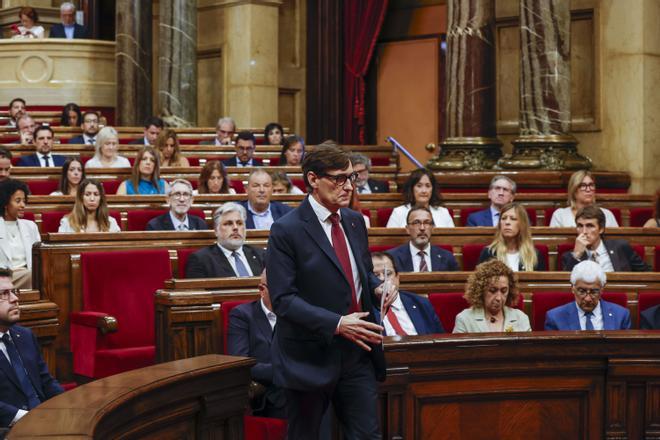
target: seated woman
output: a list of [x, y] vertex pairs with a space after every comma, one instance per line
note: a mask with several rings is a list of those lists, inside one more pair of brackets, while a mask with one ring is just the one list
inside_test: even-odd
[[285, 138], [282, 145], [282, 149], [279, 161], [279, 166], [300, 166], [304, 157], [305, 151], [305, 145], [304, 140], [301, 136], [293, 135]]
[[174, 130], [170, 129], [165, 129], [160, 132], [155, 142], [155, 145], [159, 153], [161, 167], [190, 167], [189, 162], [187, 158], [183, 157], [180, 151], [180, 147], [177, 136]]
[[45, 31], [43, 27], [37, 24], [39, 19], [37, 11], [31, 7], [21, 7], [18, 15], [21, 25], [13, 27], [13, 32], [14, 34], [13, 39], [42, 39], [45, 35]]
[[95, 153], [93, 158], [86, 162], [85, 168], [116, 168], [131, 167], [130, 163], [127, 158], [118, 155], [118, 148], [119, 144], [117, 131], [112, 127], [107, 126], [101, 129], [96, 136]]
[[[572, 174], [569, 180], [567, 189], [569, 206], [555, 210], [550, 221], [550, 227], [576, 227], [575, 216], [577, 212], [584, 207], [596, 204], [596, 185], [592, 173], [586, 170], [581, 170]], [[605, 215], [606, 219], [606, 227], [619, 227], [618, 223], [612, 212], [605, 208], [601, 208]]]
[[60, 120], [61, 126], [66, 127], [75, 127], [79, 128], [82, 123], [82, 114], [80, 108], [77, 104], [73, 103], [67, 103], [63, 108]]
[[58, 232], [66, 233], [93, 232], [119, 232], [120, 229], [115, 219], [109, 216], [105, 193], [101, 183], [93, 179], [84, 179], [80, 185], [76, 194], [75, 204], [71, 213], [63, 217], [61, 220]]
[[502, 207], [496, 229], [494, 241], [487, 247], [483, 249], [479, 258], [479, 263], [493, 259], [501, 261], [514, 271], [541, 271], [546, 270], [545, 263], [540, 253], [534, 246], [531, 234], [529, 219], [525, 209], [519, 203], [510, 203]]
[[410, 175], [403, 187], [403, 193], [405, 204], [394, 208], [386, 226], [390, 228], [402, 228], [406, 226], [406, 221], [408, 212], [413, 205], [419, 205], [428, 208], [432, 214], [435, 227], [454, 227], [454, 223], [448, 210], [441, 206], [441, 195], [433, 173], [427, 169], [416, 169], [410, 173]]
[[203, 194], [236, 194], [236, 192], [233, 188], [229, 186], [229, 181], [227, 177], [227, 172], [225, 166], [219, 160], [213, 160], [206, 162], [201, 171], [198, 184], [198, 189], [193, 192], [194, 195]]
[[66, 160], [62, 167], [61, 177], [58, 190], [51, 193], [50, 195], [68, 195], [75, 196], [79, 185], [82, 180], [85, 179], [85, 172], [81, 160], [75, 156]]
[[272, 122], [267, 124], [264, 130], [264, 143], [267, 145], [281, 145], [284, 136], [284, 132], [283, 127], [278, 123]]
[[29, 190], [25, 183], [14, 179], [8, 179], [0, 183], [0, 220], [0, 266], [9, 268], [13, 270], [12, 280], [15, 287], [28, 289], [32, 288], [32, 248], [33, 244], [40, 241], [40, 236], [37, 225], [32, 221], [23, 219], [24, 211], [28, 200]]
[[117, 190], [117, 195], [144, 195], [165, 194], [168, 187], [167, 183], [160, 177], [159, 157], [154, 148], [146, 144], [138, 153], [132, 169], [132, 174], [131, 178], [121, 183]]
[[512, 307], [518, 302], [519, 294], [514, 273], [507, 265], [498, 260], [491, 260], [477, 266], [476, 270], [468, 278], [464, 298], [471, 305], [456, 316], [455, 325], [452, 333], [505, 332], [531, 331], [529, 319], [525, 313]]
[[654, 211], [653, 218], [650, 219], [642, 226], [646, 228], [653, 227], [660, 227], [660, 189], [658, 189], [655, 194], [654, 202]]
[[272, 183], [272, 190], [273, 194], [305, 194], [301, 189], [294, 185], [292, 183], [290, 179], [286, 173], [282, 171], [279, 171], [271, 173]]

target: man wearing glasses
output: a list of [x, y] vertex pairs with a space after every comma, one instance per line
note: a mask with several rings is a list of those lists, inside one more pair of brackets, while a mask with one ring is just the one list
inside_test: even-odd
[[467, 217], [466, 226], [477, 227], [485, 227], [496, 226], [499, 221], [500, 210], [505, 205], [512, 202], [515, 198], [516, 190], [516, 183], [511, 179], [503, 175], [496, 175], [491, 180], [488, 193], [490, 204], [489, 208], [481, 211], [474, 212]]
[[631, 329], [630, 313], [628, 309], [601, 299], [606, 283], [606, 275], [603, 269], [596, 263], [592, 261], [583, 261], [573, 268], [570, 279], [575, 301], [553, 309], [546, 313], [545, 330], [616, 330]]
[[99, 131], [99, 117], [97, 113], [92, 111], [88, 111], [83, 114], [83, 120], [81, 126], [83, 134], [72, 138], [67, 142], [70, 144], [82, 144], [94, 147], [96, 143], [96, 136]]
[[176, 179], [170, 185], [168, 195], [169, 205], [170, 209], [168, 213], [161, 215], [150, 220], [146, 226], [146, 230], [151, 231], [180, 231], [203, 230], [208, 230], [209, 228], [205, 220], [197, 216], [188, 214], [193, 202], [193, 189], [191, 183], [183, 179]]
[[263, 164], [261, 160], [253, 157], [256, 147], [256, 142], [254, 134], [248, 131], [244, 131], [238, 134], [235, 147], [236, 155], [229, 159], [224, 160], [223, 163], [226, 166], [241, 167], [251, 167], [262, 166]]
[[36, 338], [29, 329], [16, 325], [20, 318], [20, 312], [18, 298], [18, 290], [14, 288], [11, 279], [12, 275], [10, 270], [6, 268], [0, 268], [0, 352], [0, 409], [0, 427], [5, 428], [11, 427], [15, 423], [29, 411], [50, 398], [63, 392], [59, 384], [50, 374], [41, 354]]
[[453, 254], [446, 250], [430, 244], [433, 231], [433, 220], [431, 211], [427, 207], [413, 206], [408, 213], [406, 229], [410, 239], [407, 243], [387, 251], [395, 260], [397, 269], [402, 272], [456, 271], [460, 270]]
[[233, 137], [235, 133], [236, 129], [236, 125], [234, 120], [230, 117], [223, 117], [218, 120], [216, 127], [216, 138], [212, 140], [200, 142], [200, 145], [214, 145], [218, 146], [225, 145], [232, 145], [233, 141]]

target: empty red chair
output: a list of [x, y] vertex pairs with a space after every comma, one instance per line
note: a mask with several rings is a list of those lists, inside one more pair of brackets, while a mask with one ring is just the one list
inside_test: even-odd
[[373, 225], [371, 226], [386, 227], [388, 221], [392, 213], [393, 209], [394, 208], [388, 207], [384, 208], [378, 208], [377, 211], [377, 220], [378, 224], [377, 225]]
[[640, 315], [642, 312], [649, 308], [660, 304], [660, 291], [654, 291], [652, 292], [640, 292], [638, 298], [638, 321], [641, 327]]
[[61, 218], [68, 214], [70, 212], [60, 211], [50, 211], [42, 213], [41, 233], [51, 233], [58, 232], [59, 227]]
[[643, 227], [647, 220], [653, 217], [653, 208], [630, 208], [630, 227]]
[[245, 189], [243, 182], [239, 180], [235, 179], [229, 182], [229, 186], [233, 188], [236, 192], [238, 194], [243, 194], [246, 192]]
[[116, 194], [117, 190], [121, 183], [121, 181], [117, 179], [112, 180], [102, 181], [102, 183], [104, 190], [106, 194]]
[[456, 316], [465, 309], [470, 307], [468, 302], [463, 298], [464, 292], [449, 292], [445, 293], [432, 293], [427, 296], [441, 322], [443, 327], [446, 332], [451, 333], [454, 328]]
[[32, 180], [27, 182], [29, 190], [32, 195], [48, 195], [53, 192], [58, 190], [59, 182], [58, 180]]
[[287, 429], [287, 424], [286, 420], [280, 419], [244, 415], [244, 440], [282, 440], [286, 439]]
[[463, 271], [473, 271], [476, 267], [481, 253], [486, 244], [467, 244], [462, 246], [463, 262]]
[[[74, 373], [91, 378], [100, 378], [126, 371], [151, 365], [155, 362], [155, 349], [154, 294], [156, 290], [162, 288], [165, 280], [172, 277], [169, 254], [165, 249], [110, 252], [90, 252], [81, 254], [82, 291], [83, 310], [79, 312], [71, 312], [70, 334]], [[101, 333], [98, 322], [113, 316], [117, 322], [117, 330], [106, 334]]]
[[186, 278], [185, 271], [186, 266], [188, 259], [190, 255], [198, 250], [200, 250], [196, 248], [188, 248], [184, 249], [177, 249], [178, 274], [178, 278]]

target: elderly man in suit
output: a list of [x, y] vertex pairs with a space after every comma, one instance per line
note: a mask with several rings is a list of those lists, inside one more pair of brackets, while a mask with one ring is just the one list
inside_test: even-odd
[[466, 226], [484, 226], [482, 227], [494, 226], [498, 225], [500, 212], [503, 206], [514, 201], [517, 188], [516, 183], [511, 179], [503, 175], [496, 175], [491, 180], [488, 193], [490, 204], [489, 208], [484, 210], [475, 212], [469, 215], [466, 222]]
[[371, 160], [366, 156], [360, 153], [352, 153], [350, 159], [355, 173], [357, 173], [356, 188], [359, 194], [384, 193], [389, 191], [388, 183], [369, 178], [369, 174], [371, 169]]
[[226, 202], [216, 210], [213, 217], [215, 233], [217, 238], [217, 243], [201, 249], [190, 255], [186, 265], [186, 278], [232, 277], [245, 277], [259, 275], [263, 269], [264, 250], [244, 244], [246, 235], [245, 230], [246, 212], [242, 205], [232, 202]]
[[572, 270], [570, 279], [575, 301], [553, 309], [546, 313], [545, 330], [617, 330], [630, 329], [631, 325], [630, 316], [628, 309], [601, 299], [606, 282], [606, 275], [602, 267], [592, 261], [583, 261], [576, 265]]
[[36, 149], [36, 153], [34, 154], [22, 157], [18, 162], [18, 166], [43, 167], [58, 167], [63, 165], [66, 159], [63, 155], [56, 155], [51, 153], [54, 139], [54, 133], [51, 127], [43, 125], [36, 128], [34, 132], [34, 142]]
[[12, 275], [10, 269], [0, 268], [0, 352], [0, 409], [0, 427], [6, 428], [10, 427], [31, 410], [46, 400], [63, 392], [59, 384], [50, 374], [41, 354], [36, 338], [30, 330], [16, 324], [20, 318], [20, 312], [17, 291], [14, 287], [11, 280]]
[[52, 38], [81, 39], [89, 38], [87, 29], [75, 22], [76, 9], [74, 4], [70, 2], [63, 2], [60, 6], [60, 13], [61, 23], [53, 25], [50, 30], [49, 37]]
[[581, 261], [589, 260], [597, 262], [605, 272], [643, 272], [651, 270], [650, 266], [646, 264], [632, 248], [627, 241], [622, 239], [612, 240], [602, 239], [605, 231], [606, 217], [602, 210], [596, 206], [590, 205], [579, 210], [576, 215], [577, 235], [573, 252], [567, 252], [561, 257], [564, 270], [570, 271]]
[[230, 117], [223, 117], [218, 120], [216, 127], [216, 136], [213, 140], [205, 141], [200, 142], [200, 145], [214, 145], [218, 146], [225, 145], [232, 145], [234, 135], [236, 131], [236, 125], [234, 120]]
[[263, 165], [261, 160], [253, 157], [256, 149], [256, 140], [254, 134], [248, 131], [241, 131], [236, 138], [235, 150], [236, 154], [232, 157], [223, 161], [223, 164], [228, 167], [258, 167]]
[[190, 182], [184, 179], [177, 179], [171, 182], [168, 190], [168, 198], [170, 209], [168, 213], [161, 215], [150, 220], [146, 226], [146, 230], [151, 231], [178, 231], [207, 230], [209, 229], [204, 219], [188, 214], [193, 202], [193, 188]]
[[247, 220], [246, 225], [247, 229], [264, 229], [269, 230], [274, 222], [285, 214], [292, 210], [292, 208], [280, 202], [272, 201], [273, 187], [271, 175], [266, 171], [262, 169], [256, 169], [251, 172], [248, 178], [247, 193], [248, 200], [241, 202], [247, 211]]
[[407, 216], [406, 230], [410, 237], [409, 241], [402, 245], [387, 251], [394, 259], [397, 266], [401, 272], [455, 271], [459, 270], [455, 257], [451, 252], [430, 244], [431, 237], [433, 232], [433, 219], [431, 211], [427, 207], [413, 206]]

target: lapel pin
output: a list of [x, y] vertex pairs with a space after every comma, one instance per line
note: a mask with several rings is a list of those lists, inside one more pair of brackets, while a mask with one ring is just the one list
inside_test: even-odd
[[413, 305], [413, 309], [416, 309], [416, 305]]
[[614, 253], [613, 250], [610, 250], [610, 254], [613, 254]]
[[611, 312], [607, 314], [609, 315], [607, 316], [610, 316], [611, 318], [612, 314]]

